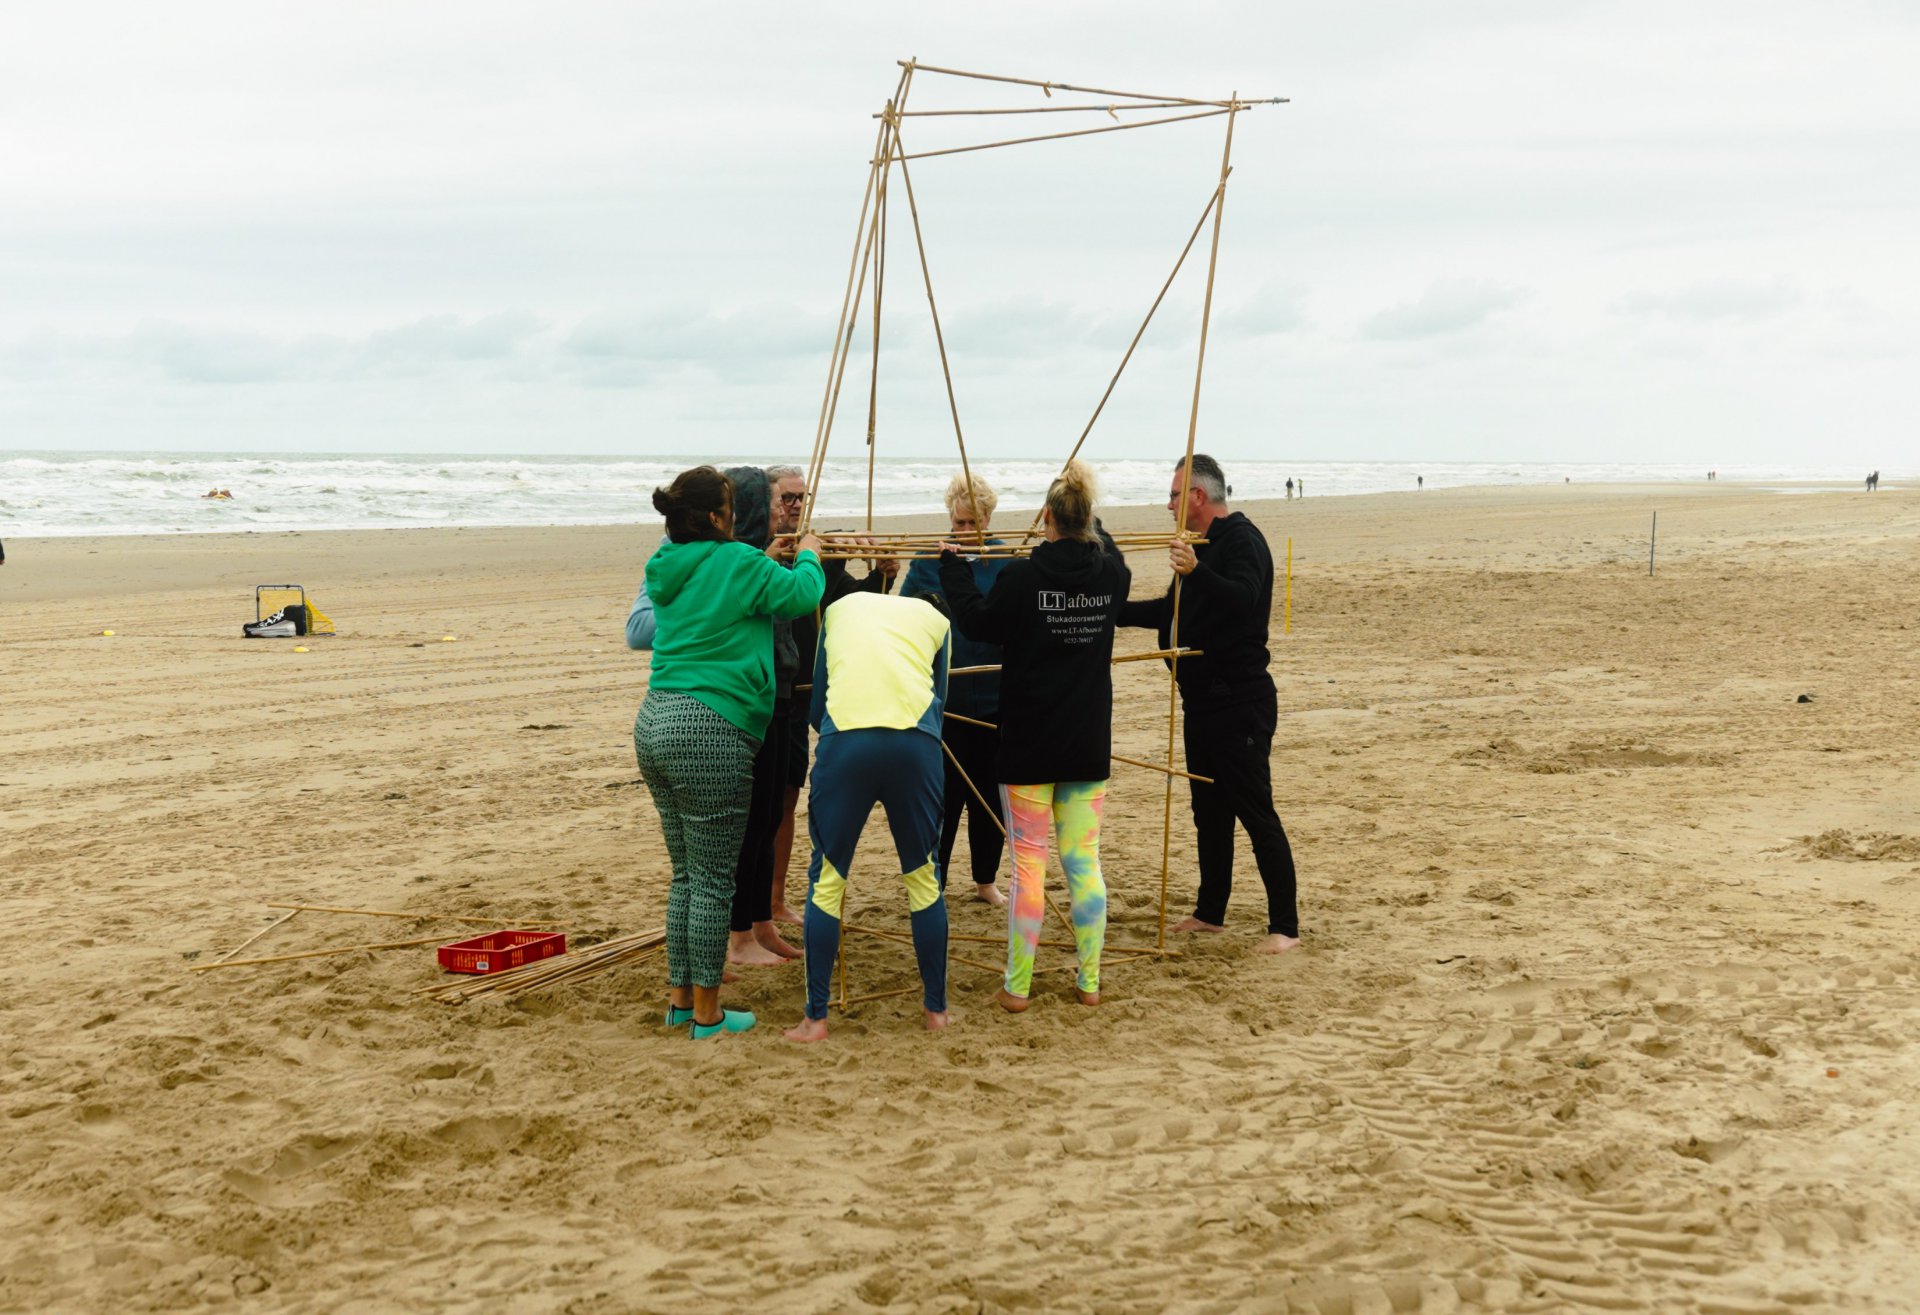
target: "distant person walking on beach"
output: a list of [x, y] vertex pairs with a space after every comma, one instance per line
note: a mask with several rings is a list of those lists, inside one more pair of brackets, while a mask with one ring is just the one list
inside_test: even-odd
[[1424, 486], [1424, 479], [1423, 475], [1416, 475], [1416, 480], [1417, 488], [1423, 490]]
[[[1209, 540], [1198, 547], [1177, 539], [1169, 545], [1169, 564], [1182, 581], [1180, 643], [1204, 652], [1177, 662], [1178, 687], [1185, 712], [1184, 739], [1187, 771], [1213, 780], [1189, 782], [1201, 880], [1194, 913], [1172, 931], [1222, 932], [1232, 884], [1235, 821], [1246, 830], [1267, 895], [1269, 933], [1256, 949], [1277, 954], [1299, 945], [1295, 867], [1290, 845], [1272, 800], [1270, 754], [1277, 723], [1277, 693], [1269, 671], [1268, 639], [1274, 579], [1272, 555], [1263, 535], [1246, 516], [1227, 507], [1229, 488], [1217, 461], [1196, 453], [1184, 505], [1182, 501], [1184, 462], [1174, 468], [1168, 504], [1177, 525]], [[1126, 603], [1119, 624], [1157, 629], [1161, 648], [1172, 646], [1173, 588], [1163, 598]]]
[[671, 1026], [691, 1024], [695, 1039], [748, 1030], [756, 1022], [750, 1010], [723, 1010], [718, 999], [726, 958], [735, 873], [753, 791], [753, 765], [772, 714], [772, 617], [810, 613], [825, 590], [817, 537], [802, 536], [793, 570], [774, 559], [791, 541], [778, 540], [763, 553], [733, 539], [733, 486], [726, 476], [709, 465], [686, 471], [654, 494], [654, 506], [666, 519], [667, 537], [646, 564], [647, 588], [656, 622], [652, 676], [633, 729], [637, 762], [657, 808], [672, 871], [666, 919]]
[[1294, 493], [1294, 481], [1290, 476], [1286, 481], [1285, 487], [1287, 500], [1291, 500]]

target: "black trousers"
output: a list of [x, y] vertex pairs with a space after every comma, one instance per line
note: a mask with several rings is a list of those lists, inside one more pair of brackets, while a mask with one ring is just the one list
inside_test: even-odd
[[1269, 933], [1298, 936], [1295, 868], [1290, 844], [1272, 801], [1270, 754], [1277, 721], [1277, 698], [1270, 680], [1223, 705], [1185, 712], [1184, 739], [1187, 771], [1213, 778], [1214, 783], [1190, 782], [1192, 811], [1196, 830], [1200, 885], [1193, 916], [1210, 924], [1223, 925], [1232, 888], [1235, 821], [1246, 830], [1267, 896]]
[[736, 864], [730, 931], [749, 932], [755, 923], [772, 920], [773, 843], [784, 812], [784, 794], [788, 779], [791, 729], [786, 707], [777, 707], [753, 763], [753, 787], [741, 849]]
[[940, 881], [944, 889], [963, 814], [968, 817], [971, 875], [977, 885], [995, 882], [1004, 847], [1004, 835], [996, 820], [1003, 823], [996, 762], [999, 746], [998, 731], [950, 720], [945, 726], [944, 741], [979, 791], [994, 807], [990, 814], [982, 805], [944, 754], [943, 818], [940, 842]]

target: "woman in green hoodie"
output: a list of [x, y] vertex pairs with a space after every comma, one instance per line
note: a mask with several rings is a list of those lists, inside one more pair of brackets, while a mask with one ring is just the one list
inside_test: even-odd
[[720, 471], [705, 465], [685, 472], [652, 497], [666, 521], [667, 537], [646, 565], [646, 585], [657, 623], [649, 688], [633, 731], [639, 768], [653, 796], [672, 866], [666, 925], [670, 992], [669, 1025], [691, 1024], [696, 1038], [749, 1029], [755, 1021], [751, 1011], [722, 1010], [718, 998], [725, 963], [735, 870], [751, 800], [753, 762], [773, 711], [775, 688], [772, 618], [800, 616], [815, 609], [825, 590], [817, 537], [804, 534], [791, 571], [778, 561], [791, 542], [778, 539], [763, 552], [733, 540], [732, 483]]

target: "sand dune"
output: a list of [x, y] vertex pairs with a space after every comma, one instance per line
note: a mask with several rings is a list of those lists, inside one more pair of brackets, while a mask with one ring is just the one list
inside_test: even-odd
[[[788, 1048], [773, 1027], [714, 1046], [657, 1028], [661, 968], [647, 964], [511, 1003], [421, 1004], [408, 992], [435, 979], [431, 946], [191, 974], [275, 919], [270, 900], [562, 921], [580, 939], [660, 925], [666, 866], [628, 736], [647, 670], [619, 633], [651, 536], [625, 527], [12, 542], [0, 579], [0, 891], [11, 961], [0, 1003], [0, 1309], [329, 1311], [1025, 1311], [1782, 1311], [1910, 1309], [1920, 1291], [1920, 1140], [1909, 1105], [1920, 1071], [1920, 500], [1902, 492], [1780, 495], [1720, 486], [1448, 491], [1254, 506], [1274, 544], [1295, 540], [1294, 633], [1277, 640], [1276, 794], [1300, 860], [1305, 951], [1273, 961], [1245, 953], [1264, 925], [1247, 856], [1228, 931], [1168, 960], [1110, 967], [1100, 1010], [1081, 1010], [1053, 971], [1021, 1018], [991, 1008], [992, 973], [956, 964], [954, 1028], [924, 1035], [912, 995], [856, 1006], [822, 1048]], [[1154, 939], [1164, 796], [1158, 776], [1123, 767], [1112, 788], [1106, 850], [1115, 943]], [[307, 645], [240, 639], [255, 582], [302, 580], [342, 628]], [[247, 954], [460, 932], [454, 924], [302, 913]], [[1120, 668], [1119, 753], [1165, 753], [1165, 674], [1144, 662]], [[848, 896], [856, 921], [905, 921], [883, 845], [869, 845]], [[914, 980], [906, 946], [855, 939], [851, 989], [882, 992]], [[798, 969], [748, 972], [730, 994], [779, 1024], [798, 1016]], [[1174, 797], [1173, 908], [1183, 914], [1194, 884], [1182, 797]], [[986, 907], [956, 900], [956, 930], [997, 934]], [[1659, 509], [1659, 571], [1646, 575], [1647, 521]], [[1136, 591], [1158, 590], [1165, 566], [1144, 555]]]

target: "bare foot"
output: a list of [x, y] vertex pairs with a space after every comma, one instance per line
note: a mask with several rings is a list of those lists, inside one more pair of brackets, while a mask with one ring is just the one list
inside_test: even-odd
[[1007, 898], [998, 890], [996, 883], [975, 883], [974, 898], [993, 907], [1005, 907]]
[[1030, 1000], [1026, 997], [1017, 996], [1010, 993], [1003, 987], [997, 991], [996, 998], [1001, 1007], [1010, 1013], [1023, 1013], [1030, 1007]]
[[782, 966], [789, 961], [785, 958], [756, 942], [753, 932], [743, 933], [730, 933], [727, 957], [727, 963], [744, 967]]
[[1097, 990], [1089, 992], [1076, 987], [1075, 992], [1078, 999], [1081, 1004], [1088, 1007], [1097, 1007], [1100, 1002], [1100, 994]]
[[925, 1011], [925, 1026], [928, 1031], [939, 1031], [950, 1025], [950, 1014], [946, 1011]]
[[803, 957], [803, 951], [786, 942], [780, 936], [773, 923], [756, 924], [753, 935], [757, 945], [784, 960], [794, 960]]
[[1177, 933], [1191, 932], [1214, 933], [1224, 932], [1223, 926], [1207, 923], [1195, 917], [1189, 917], [1171, 926], [1168, 930]]
[[773, 915], [773, 922], [780, 925], [803, 926], [803, 920], [801, 916], [793, 912], [784, 903], [775, 908]]
[[1277, 955], [1297, 949], [1301, 944], [1300, 938], [1275, 933], [1267, 936], [1253, 947], [1253, 953]]
[[829, 1036], [826, 1019], [814, 1019], [803, 1017], [801, 1022], [783, 1032], [784, 1038], [791, 1042], [807, 1044], [823, 1041]]

